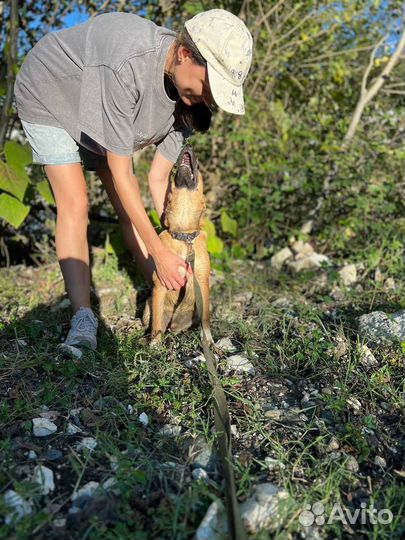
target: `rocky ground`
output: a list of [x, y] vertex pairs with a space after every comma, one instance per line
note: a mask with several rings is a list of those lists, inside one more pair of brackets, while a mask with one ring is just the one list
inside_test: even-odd
[[[1, 514], [0, 538], [39, 539], [218, 539], [227, 537], [222, 501], [223, 483], [215, 449], [208, 377], [196, 330], [177, 336], [168, 335], [160, 349], [151, 349], [139, 319], [148, 290], [112, 257], [97, 249], [93, 254], [93, 280], [95, 301], [102, 320], [98, 351], [74, 360], [63, 358], [56, 347], [68, 330], [70, 313], [56, 263], [39, 268], [16, 267], [0, 270], [1, 333], [0, 344], [0, 444]], [[218, 363], [231, 414], [236, 478], [242, 516], [251, 539], [401, 538], [405, 531], [404, 406], [405, 319], [404, 284], [365, 263], [339, 265], [306, 242], [295, 242], [266, 262], [236, 261], [212, 275], [212, 331], [217, 344]]]

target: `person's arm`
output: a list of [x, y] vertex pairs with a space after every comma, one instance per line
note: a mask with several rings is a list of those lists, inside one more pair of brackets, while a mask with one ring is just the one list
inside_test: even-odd
[[132, 158], [129, 156], [123, 156], [107, 151], [107, 160], [113, 179], [115, 189], [126, 212], [142, 239], [148, 252], [154, 260], [158, 276], [163, 285], [170, 290], [178, 290], [185, 284], [185, 279], [179, 275], [178, 267], [181, 266], [187, 270], [187, 263], [181, 258], [172, 252], [162, 243], [149, 219], [144, 207], [137, 179], [132, 172]]

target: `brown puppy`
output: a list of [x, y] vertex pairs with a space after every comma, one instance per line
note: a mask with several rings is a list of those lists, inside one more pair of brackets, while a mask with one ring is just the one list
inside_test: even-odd
[[[179, 157], [177, 170], [171, 181], [171, 193], [169, 194], [164, 223], [167, 229], [160, 234], [161, 240], [175, 253], [185, 259], [193, 249], [195, 253], [194, 274], [200, 286], [203, 299], [203, 316], [202, 325], [208, 340], [212, 342], [212, 338], [209, 326], [209, 287], [210, 261], [207, 248], [207, 234], [201, 230], [205, 206], [202, 177], [198, 170], [197, 160], [191, 147], [186, 146]], [[169, 328], [176, 333], [191, 327], [197, 320], [194, 287], [191, 274], [186, 284], [178, 291], [167, 290], [161, 283], [155, 271], [152, 278], [154, 286], [152, 296], [148, 299], [143, 316], [143, 322], [145, 326], [149, 326], [152, 312], [152, 344], [160, 341], [163, 333]], [[184, 276], [184, 269], [179, 266], [179, 273]]]

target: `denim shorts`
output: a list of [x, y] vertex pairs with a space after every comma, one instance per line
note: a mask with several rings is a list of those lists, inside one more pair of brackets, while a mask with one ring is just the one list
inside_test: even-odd
[[89, 150], [78, 143], [62, 128], [32, 123], [20, 120], [25, 134], [32, 150], [33, 164], [52, 165], [75, 163], [82, 163], [85, 170], [95, 171], [98, 169], [108, 168], [107, 160], [106, 156], [97, 154]]

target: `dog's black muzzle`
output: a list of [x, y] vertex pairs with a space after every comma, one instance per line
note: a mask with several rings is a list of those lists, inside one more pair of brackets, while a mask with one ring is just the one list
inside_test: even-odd
[[191, 146], [186, 145], [183, 149], [178, 159], [177, 165], [177, 169], [174, 181], [176, 188], [185, 188], [191, 190], [196, 189], [198, 184], [198, 164], [197, 159]]

